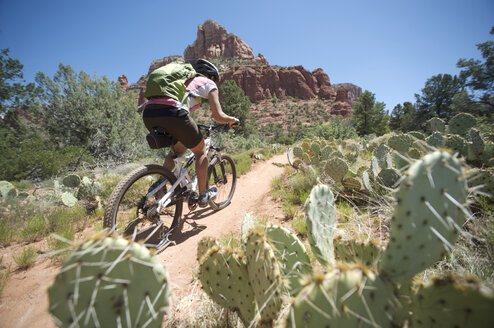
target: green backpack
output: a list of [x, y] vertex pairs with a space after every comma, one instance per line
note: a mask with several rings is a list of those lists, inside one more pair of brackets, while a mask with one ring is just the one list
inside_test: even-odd
[[150, 97], [163, 96], [172, 98], [180, 102], [182, 102], [186, 92], [185, 82], [190, 78], [198, 74], [197, 73], [192, 66], [193, 65], [180, 62], [172, 62], [155, 70], [149, 75], [144, 96], [149, 99]]

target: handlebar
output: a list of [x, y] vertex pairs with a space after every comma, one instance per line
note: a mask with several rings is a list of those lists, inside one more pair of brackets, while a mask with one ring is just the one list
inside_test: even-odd
[[228, 123], [223, 123], [225, 124], [209, 125], [197, 124], [198, 128], [207, 131], [209, 131], [217, 129], [222, 128], [226, 130], [230, 127], [229, 126]]
[[220, 129], [224, 129], [222, 130], [227, 131], [231, 128], [235, 128], [238, 127], [238, 122], [235, 123], [231, 125], [228, 123], [213, 125], [209, 125], [197, 124], [198, 128], [207, 132], [208, 136], [212, 130]]

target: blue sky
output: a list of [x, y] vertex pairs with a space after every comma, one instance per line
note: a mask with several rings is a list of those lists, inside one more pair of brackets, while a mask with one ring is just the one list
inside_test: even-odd
[[153, 60], [172, 55], [182, 55], [186, 47], [196, 40], [197, 26], [210, 18], [244, 40], [253, 50], [255, 54], [262, 53], [272, 65], [288, 66], [301, 65], [310, 71], [320, 67], [328, 74], [332, 83], [352, 83], [372, 92], [391, 111], [396, 104], [415, 100], [414, 93], [420, 93], [427, 79], [437, 74], [459, 74], [455, 63], [461, 58], [482, 58], [475, 45], [493, 39], [489, 32], [494, 23], [494, 0], [352, 0], [324, 1], [260, 0], [238, 1], [233, 0], [187, 1], [149, 0], [87, 0], [83, 1], [63, 0], [0, 0], [0, 49], [10, 48], [10, 56], [20, 60], [24, 67], [24, 79], [32, 83], [37, 72], [43, 72], [52, 77], [60, 63], [71, 66], [76, 70], [99, 76], [105, 75], [115, 81], [121, 73], [127, 75], [130, 83], [136, 82], [148, 69]]

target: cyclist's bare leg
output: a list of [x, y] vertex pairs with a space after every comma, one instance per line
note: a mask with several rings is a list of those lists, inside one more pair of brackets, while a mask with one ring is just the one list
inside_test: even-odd
[[195, 156], [196, 160], [195, 166], [196, 168], [196, 173], [198, 181], [199, 192], [202, 192], [206, 190], [207, 174], [208, 163], [208, 159], [206, 155], [206, 148], [204, 140], [202, 140], [198, 145], [191, 149]]
[[173, 171], [175, 165], [173, 159], [174, 154], [175, 154], [179, 156], [183, 156], [187, 150], [187, 146], [186, 148], [181, 142], [177, 142], [176, 144], [170, 147], [172, 151], [169, 152], [165, 159], [164, 163], [164, 167], [169, 170]]

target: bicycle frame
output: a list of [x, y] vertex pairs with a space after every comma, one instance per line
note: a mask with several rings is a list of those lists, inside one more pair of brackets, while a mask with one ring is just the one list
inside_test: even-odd
[[[174, 173], [177, 178], [176, 182], [172, 186], [162, 198], [158, 202], [158, 206], [157, 210], [160, 214], [161, 209], [169, 205], [173, 200], [175, 199], [171, 197], [178, 186], [182, 187], [183, 189], [177, 196], [181, 194], [187, 190], [191, 191], [195, 191], [198, 183], [196, 174], [192, 178], [189, 174], [188, 169], [195, 161], [195, 156], [193, 153], [188, 155], [175, 158], [174, 157], [175, 169]], [[205, 139], [206, 149], [206, 156], [208, 156], [211, 149], [217, 149], [212, 146], [211, 136], [209, 136]], [[164, 180], [159, 186], [146, 195], [146, 199], [147, 198], [151, 197], [167, 183]], [[185, 162], [185, 165], [181, 164]]]

